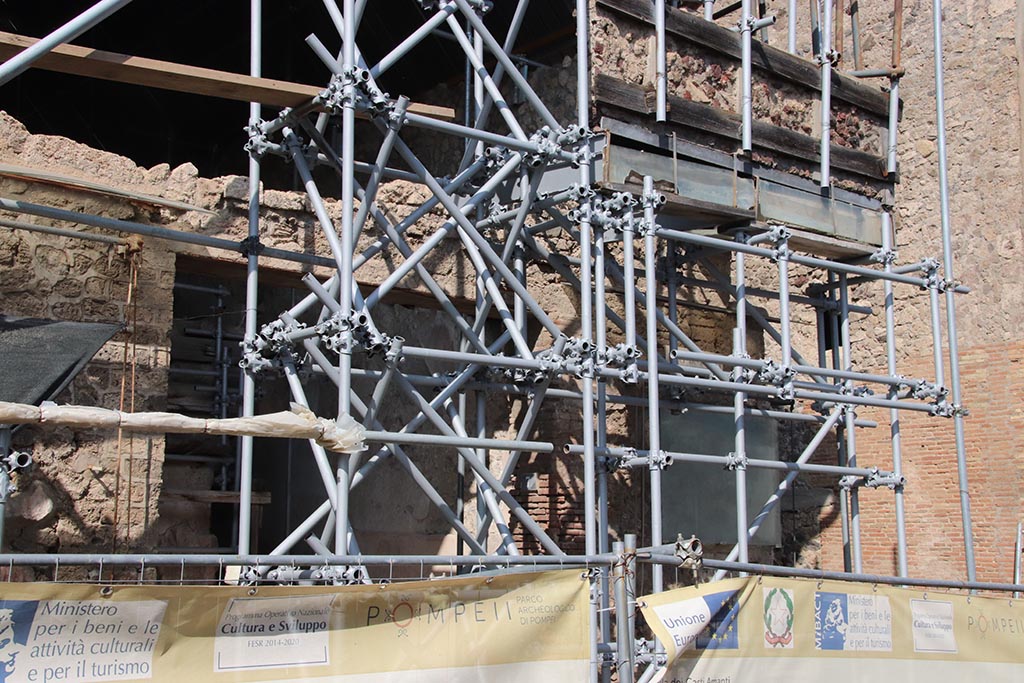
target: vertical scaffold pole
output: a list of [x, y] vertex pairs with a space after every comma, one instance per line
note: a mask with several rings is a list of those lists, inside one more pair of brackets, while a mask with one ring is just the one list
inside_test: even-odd
[[[252, 349], [257, 330], [258, 278], [258, 250], [255, 246], [259, 239], [260, 163], [258, 155], [253, 150], [249, 160], [249, 176], [248, 237], [250, 245], [247, 260], [244, 335], [246, 349]], [[240, 439], [239, 482], [238, 552], [243, 555], [251, 552], [252, 463], [253, 457], [253, 436], [245, 435]], [[262, 25], [262, 0], [250, 0], [250, 76], [261, 77]], [[255, 409], [255, 378], [249, 370], [243, 373], [242, 392], [242, 417], [252, 417]], [[261, 120], [261, 105], [257, 102], [250, 102], [249, 125], [254, 130]]]
[[751, 0], [741, 0], [741, 14], [739, 27], [741, 35], [741, 148], [743, 152], [748, 153], [752, 150], [752, 67], [752, 43], [753, 19], [751, 9]]
[[618, 557], [613, 569], [613, 578], [615, 597], [616, 634], [616, 652], [618, 679], [620, 683], [633, 683], [633, 671], [630, 665], [630, 653], [632, 640], [628, 614], [628, 596], [626, 576], [626, 565], [627, 561], [624, 542], [616, 541], [613, 545], [613, 551]]
[[942, 245], [943, 249], [943, 275], [945, 282], [946, 315], [950, 370], [959, 490], [967, 577], [968, 581], [976, 581], [976, 572], [964, 432], [957, 332], [952, 240], [950, 214], [944, 98], [944, 72], [942, 46], [942, 0], [933, 0], [933, 26], [937, 140]]
[[[602, 225], [596, 232], [594, 241], [595, 327], [596, 356], [598, 365], [603, 366], [607, 363], [608, 353], [606, 307], [606, 250], [605, 229]], [[609, 548], [608, 519], [608, 469], [603, 461], [597, 469], [597, 515], [598, 553], [607, 553]], [[600, 567], [600, 581], [601, 643], [611, 643], [611, 620], [609, 582], [609, 567]], [[596, 442], [597, 448], [602, 449], [607, 446], [607, 380], [600, 376], [597, 381]], [[601, 681], [609, 681], [611, 674], [610, 662], [605, 661], [601, 669]]]
[[666, 0], [655, 0], [654, 12], [656, 37], [656, 120], [663, 123], [667, 118], [667, 50], [665, 30], [666, 8]]
[[[339, 300], [342, 323], [338, 371], [339, 377], [338, 419], [351, 412], [352, 390], [351, 379], [353, 335], [351, 325], [353, 293], [354, 205], [355, 102], [356, 36], [357, 30], [355, 0], [344, 0], [343, 7], [344, 34], [342, 55], [343, 81], [342, 101], [342, 195], [341, 252]], [[337, 465], [337, 482], [338, 488], [334, 546], [338, 554], [348, 553], [348, 507], [350, 487], [349, 455], [339, 454]]]
[[787, 51], [791, 54], [797, 54], [797, 4], [796, 0], [788, 0], [787, 19]]
[[[643, 176], [643, 192], [645, 252], [644, 257], [646, 298], [645, 307], [647, 352], [648, 444], [650, 456], [649, 470], [650, 474], [651, 544], [656, 547], [662, 543], [661, 479], [662, 473], [659, 410], [660, 404], [658, 363], [659, 359], [657, 319], [657, 298], [658, 288], [656, 270], [656, 258], [657, 250], [655, 216], [655, 194], [652, 176]], [[663, 590], [663, 569], [655, 564], [652, 568], [652, 590], [659, 593]]]
[[888, 174], [895, 174], [897, 170], [897, 151], [899, 112], [899, 93], [902, 46], [903, 8], [902, 0], [895, 0], [891, 54], [891, 73], [890, 80], [887, 143], [886, 151], [887, 163], [886, 169]]
[[[580, 202], [580, 221], [581, 263], [580, 270], [581, 292], [581, 341], [588, 347], [592, 342], [593, 326], [592, 257], [591, 194], [592, 170], [588, 135], [583, 135], [580, 142], [579, 179], [582, 196]], [[595, 514], [596, 465], [594, 419], [593, 365], [584, 358], [585, 369], [582, 379], [582, 424], [584, 452], [584, 514], [585, 550], [588, 555], [597, 552], [597, 532]], [[589, 33], [589, 0], [576, 0], [577, 108], [577, 124], [581, 130], [590, 132]], [[598, 680], [597, 617], [596, 603], [592, 608], [590, 624], [591, 658], [590, 680]]]
[[[884, 304], [886, 331], [887, 373], [891, 376], [896, 376], [896, 340], [893, 283], [888, 280], [883, 280]], [[907, 554], [907, 543], [905, 525], [905, 509], [902, 485], [897, 485], [894, 491], [897, 540], [897, 560], [899, 576], [904, 577], [908, 576]], [[894, 475], [899, 481], [902, 476], [902, 457], [899, 409], [890, 408], [890, 436]], [[895, 245], [892, 217], [889, 212], [884, 212], [882, 231], [884, 267], [886, 272], [892, 272]], [[898, 387], [891, 387], [890, 398], [896, 398]]]
[[821, 46], [819, 55], [821, 74], [821, 128], [820, 151], [820, 187], [829, 188], [831, 183], [830, 158], [831, 134], [831, 86], [833, 53], [832, 42], [832, 0], [819, 0], [822, 7], [822, 15], [820, 25]]
[[[733, 465], [735, 469], [735, 493], [737, 540], [738, 556], [741, 562], [749, 562], [747, 527], [748, 529], [745, 408], [746, 392], [736, 391], [734, 395], [734, 442]], [[746, 284], [745, 255], [741, 250], [734, 254], [735, 274], [736, 323], [733, 333], [733, 355], [741, 357], [746, 353]], [[733, 370], [732, 380], [738, 383], [743, 381], [743, 368], [736, 366]], [[734, 237], [739, 244], [745, 242], [746, 236], [741, 230]]]
[[[847, 372], [853, 372], [848, 279], [845, 272], [839, 273], [840, 312], [840, 339], [843, 350], [843, 369]], [[861, 538], [861, 524], [858, 487], [854, 484], [849, 487], [850, 513], [850, 532], [854, 572], [861, 573], [863, 569]], [[846, 406], [844, 435], [846, 444], [846, 464], [850, 467], [856, 467], [857, 461], [855, 423], [855, 414], [852, 406]], [[844, 382], [848, 392], [852, 392], [853, 383], [850, 379]]]

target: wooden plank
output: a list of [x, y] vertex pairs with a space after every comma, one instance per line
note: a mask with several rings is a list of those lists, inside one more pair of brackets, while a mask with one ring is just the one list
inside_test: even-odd
[[[169, 499], [174, 499], [206, 504], [239, 504], [239, 493], [235, 491], [205, 490], [191, 490], [165, 489], [162, 493], [162, 498]], [[271, 503], [271, 492], [253, 492], [252, 493], [252, 504], [257, 505], [267, 505]]]
[[[740, 140], [741, 116], [709, 105], [669, 96], [669, 122], [736, 141]], [[819, 162], [819, 142], [817, 138], [759, 121], [753, 121], [752, 126], [754, 146], [811, 162]], [[598, 101], [629, 111], [650, 114], [653, 110], [647, 105], [644, 88], [604, 75], [598, 75], [595, 81], [594, 94]], [[888, 180], [884, 174], [885, 160], [867, 153], [838, 146], [833, 144], [831, 148], [831, 163], [836, 168], [879, 180]]]
[[[699, 16], [670, 8], [666, 12], [666, 31], [687, 41], [700, 45], [737, 60], [742, 58], [740, 35], [706, 20]], [[809, 61], [755, 40], [752, 46], [751, 62], [754, 67], [814, 91], [821, 91], [820, 71], [817, 65]], [[835, 70], [832, 77], [832, 98], [852, 105], [881, 117], [888, 117], [888, 95], [880, 90], [866, 85]], [[653, 4], [648, 0], [597, 0], [597, 5], [646, 23], [653, 24]]]
[[[255, 101], [271, 106], [294, 107], [304, 104], [323, 91], [321, 87], [234, 73], [63, 44], [34, 62], [33, 67], [53, 71], [130, 84], [246, 102]], [[0, 59], [5, 61], [36, 42], [34, 38], [4, 32], [0, 32]], [[410, 112], [450, 121], [455, 119], [455, 110], [445, 107], [414, 103], [409, 105]]]

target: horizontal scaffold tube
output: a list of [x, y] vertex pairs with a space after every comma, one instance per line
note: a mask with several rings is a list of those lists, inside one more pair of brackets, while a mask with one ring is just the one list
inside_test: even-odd
[[[0, 198], [0, 209], [17, 213], [28, 214], [50, 219], [93, 226], [114, 231], [140, 235], [241, 253], [246, 253], [241, 242], [161, 227], [108, 218], [20, 201], [7, 198]], [[314, 255], [289, 251], [273, 248], [261, 248], [260, 255], [263, 257], [321, 266], [334, 267], [334, 260]]]
[[[877, 474], [876, 470], [868, 468], [849, 467], [780, 461], [750, 458], [743, 461], [748, 468], [803, 472], [844, 476], [868, 477]], [[728, 465], [733, 461], [729, 456], [662, 451], [662, 455], [673, 461], [724, 465]], [[626, 458], [636, 458], [634, 465], [646, 464], [651, 453], [647, 450], [625, 448], [607, 447], [594, 450], [599, 455]], [[577, 455], [583, 452], [582, 446], [567, 445], [564, 450], [569, 454]]]
[[[940, 588], [970, 591], [989, 591], [1010, 592], [1024, 590], [1024, 584], [916, 578], [860, 573], [840, 572], [718, 560], [705, 558], [701, 563], [707, 568], [761, 575], [802, 578], [825, 581], [840, 581], [931, 588]], [[650, 549], [641, 549], [636, 556], [640, 562], [667, 565], [681, 565], [681, 559], [675, 555], [650, 552]], [[4, 562], [4, 556], [0, 556], [0, 562]], [[663, 546], [667, 551], [669, 546]]]
[[[507, 394], [530, 395], [536, 392], [536, 385], [532, 383], [513, 384], [509, 383], [474, 381], [463, 384], [463, 388], [468, 391], [502, 392]], [[745, 408], [745, 414], [753, 416], [782, 420], [824, 423], [828, 418], [819, 415], [761, 408]], [[708, 404], [701, 404], [669, 399], [661, 399], [660, 406], [667, 409], [733, 415], [735, 410], [731, 407]], [[439, 376], [417, 375], [406, 374], [406, 378], [415, 385], [438, 387], [447, 387], [449, 379]], [[607, 393], [606, 401], [612, 404], [646, 406], [648, 401], [644, 398]], [[559, 399], [580, 400], [582, 396], [581, 392], [567, 389], [549, 388], [546, 393], [550, 397]], [[353, 375], [373, 379], [379, 379], [384, 375], [383, 371], [352, 368]], [[879, 425], [876, 421], [857, 418], [855, 425], [859, 427], [875, 428]], [[321, 371], [318, 366], [314, 366], [313, 371]], [[497, 359], [505, 358], [498, 355]]]
[[[787, 257], [789, 261], [810, 267], [823, 269], [834, 272], [858, 275], [879, 280], [887, 280], [924, 288], [930, 284], [925, 279], [867, 268], [794, 253], [790, 253]], [[706, 236], [692, 233], [659, 228], [656, 232], [658, 236], [667, 239], [685, 242], [723, 251], [735, 251], [771, 259], [778, 258], [774, 250]], [[968, 293], [969, 289], [958, 285], [955, 289], [958, 293]]]
[[510, 440], [463, 437], [453, 437], [415, 433], [365, 430], [365, 440], [371, 442], [434, 446], [449, 446], [471, 448], [513, 450], [524, 450], [528, 452], [551, 453], [556, 449], [553, 444], [549, 442]]
[[620, 559], [615, 554], [591, 555], [536, 555], [526, 556], [488, 555], [243, 555], [191, 554], [112, 554], [70, 553], [11, 553], [0, 555], [0, 564], [7, 566], [236, 566], [270, 567], [285, 565], [297, 566], [352, 565], [374, 566], [407, 565], [430, 566], [474, 566], [478, 565], [568, 567], [593, 565], [610, 566]]

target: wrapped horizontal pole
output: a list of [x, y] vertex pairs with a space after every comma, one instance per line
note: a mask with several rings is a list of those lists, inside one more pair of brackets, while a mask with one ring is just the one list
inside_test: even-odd
[[176, 413], [158, 412], [131, 413], [96, 407], [68, 405], [61, 406], [45, 401], [41, 406], [4, 402], [0, 402], [0, 423], [9, 425], [30, 424], [95, 429], [120, 429], [126, 432], [155, 434], [186, 433], [214, 435], [312, 439], [330, 451], [350, 453], [362, 451], [365, 431], [362, 426], [348, 415], [337, 421], [318, 417], [307, 408], [292, 403], [292, 410], [248, 417], [223, 419], [190, 417]]

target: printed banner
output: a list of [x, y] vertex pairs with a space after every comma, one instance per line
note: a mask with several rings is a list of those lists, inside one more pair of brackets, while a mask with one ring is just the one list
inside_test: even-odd
[[589, 582], [576, 570], [347, 587], [230, 587], [146, 586], [116, 587], [103, 592], [99, 586], [0, 583], [0, 683], [37, 683], [123, 681], [255, 681], [329, 683], [432, 682], [551, 680], [585, 681], [589, 670]]
[[875, 683], [892, 680], [937, 682], [979, 680], [1024, 681], [1024, 602], [1003, 598], [971, 596], [852, 583], [757, 577], [722, 581], [643, 597], [639, 600], [646, 620], [667, 650], [669, 665], [653, 680], [668, 683], [737, 683], [783, 679], [789, 683]]

